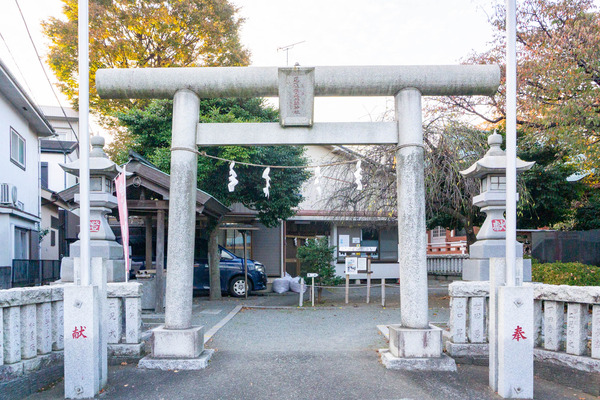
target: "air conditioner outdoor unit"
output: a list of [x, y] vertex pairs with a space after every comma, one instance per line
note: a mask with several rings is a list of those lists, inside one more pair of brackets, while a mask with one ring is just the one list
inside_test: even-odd
[[7, 183], [1, 183], [0, 186], [0, 204], [12, 204], [11, 195], [11, 185]]
[[13, 185], [6, 183], [0, 183], [0, 204], [14, 205], [15, 207], [18, 203], [18, 198], [17, 187]]

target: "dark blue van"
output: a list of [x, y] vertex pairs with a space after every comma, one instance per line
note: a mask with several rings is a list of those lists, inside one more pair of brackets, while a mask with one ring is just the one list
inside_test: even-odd
[[[237, 256], [219, 245], [220, 259], [220, 273], [221, 287], [223, 292], [227, 292], [236, 297], [241, 297], [245, 296], [243, 259]], [[253, 291], [266, 289], [267, 281], [267, 277], [264, 265], [257, 261], [247, 259], [248, 267], [248, 280], [249, 292]], [[206, 290], [210, 289], [210, 280], [209, 275], [208, 260], [195, 260], [193, 287], [196, 290]]]

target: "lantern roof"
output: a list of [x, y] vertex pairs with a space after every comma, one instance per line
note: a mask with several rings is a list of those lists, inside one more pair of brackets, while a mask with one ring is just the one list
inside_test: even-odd
[[[484, 156], [468, 168], [460, 172], [464, 177], [481, 178], [490, 174], [505, 174], [507, 161], [506, 155], [505, 151], [501, 149], [502, 140], [502, 136], [496, 132], [488, 137], [488, 144], [490, 148]], [[536, 162], [530, 162], [524, 161], [517, 157], [516, 164], [517, 173], [518, 173], [531, 169]]]
[[[90, 141], [92, 148], [89, 155], [89, 164], [90, 176], [95, 175], [101, 175], [106, 176], [112, 179], [116, 177], [122, 170], [117, 164], [110, 160], [104, 151], [103, 148], [105, 144], [105, 139], [101, 136], [91, 136]], [[75, 176], [79, 176], [80, 166], [80, 158], [72, 162], [64, 164], [59, 164], [65, 171]]]

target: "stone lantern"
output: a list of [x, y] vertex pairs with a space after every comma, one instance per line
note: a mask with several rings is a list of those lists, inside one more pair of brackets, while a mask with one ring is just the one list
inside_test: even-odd
[[[506, 254], [505, 246], [506, 232], [506, 223], [504, 214], [506, 210], [506, 154], [501, 148], [503, 137], [495, 132], [487, 138], [490, 148], [486, 154], [467, 169], [460, 172], [465, 178], [480, 178], [480, 194], [473, 198], [473, 204], [478, 207], [486, 214], [486, 218], [477, 235], [477, 242], [470, 246], [469, 252], [470, 258], [463, 263], [463, 280], [478, 281], [486, 281], [490, 279], [489, 272], [489, 258], [494, 257], [504, 258]], [[517, 173], [529, 170], [536, 162], [527, 162], [517, 158], [516, 163]], [[531, 281], [531, 260], [523, 260], [523, 280]], [[516, 242], [516, 255], [523, 255], [523, 244]]]
[[[125, 264], [123, 246], [115, 241], [115, 236], [110, 227], [106, 217], [117, 205], [117, 198], [113, 195], [114, 179], [121, 171], [120, 167], [109, 159], [103, 149], [105, 142], [104, 138], [100, 136], [93, 136], [90, 140], [92, 148], [89, 155], [90, 195], [90, 257], [101, 257], [106, 267], [108, 282], [125, 282]], [[80, 257], [80, 240], [70, 245], [70, 257], [63, 258], [61, 265], [61, 282], [74, 282], [74, 258]], [[60, 166], [69, 173], [79, 177], [80, 165], [80, 160], [69, 163]], [[79, 194], [75, 194], [75, 202], [80, 203]]]

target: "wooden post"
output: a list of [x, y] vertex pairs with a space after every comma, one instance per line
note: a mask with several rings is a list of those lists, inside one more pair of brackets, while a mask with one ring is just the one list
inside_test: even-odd
[[164, 258], [165, 236], [165, 210], [158, 210], [157, 215], [157, 230], [156, 253], [156, 275], [155, 280], [156, 294], [155, 313], [161, 313], [164, 311], [164, 295], [163, 291], [164, 283]]
[[349, 300], [349, 282], [350, 278], [348, 274], [346, 274], [346, 278], [345, 293], [345, 304], [348, 304]]
[[314, 301], [315, 283], [315, 279], [316, 278], [312, 277], [311, 295], [311, 299], [312, 307], [314, 307]]
[[248, 288], [249, 290], [248, 281], [248, 270], [247, 265], [246, 244], [246, 232], [245, 230], [241, 230], [243, 241], [243, 258], [244, 274], [245, 292], [244, 290], [246, 300], [248, 297]]
[[153, 251], [152, 246], [152, 215], [146, 215], [144, 221], [145, 219], [145, 266], [146, 270], [152, 269], [152, 255]]
[[385, 307], [385, 278], [382, 278], [381, 281], [381, 303], [382, 307]]
[[366, 303], [368, 304], [370, 303], [371, 283], [371, 255], [367, 256], [367, 296]]

